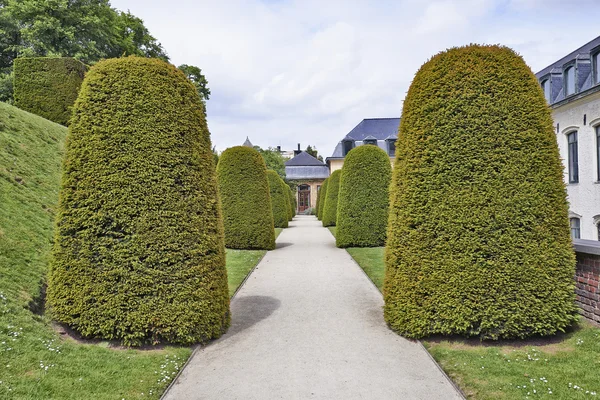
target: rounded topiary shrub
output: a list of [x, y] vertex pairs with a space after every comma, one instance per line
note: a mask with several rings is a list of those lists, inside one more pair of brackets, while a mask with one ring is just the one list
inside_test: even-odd
[[385, 151], [376, 146], [370, 145], [362, 145], [351, 150], [345, 158], [340, 178], [337, 213], [336, 246], [341, 247], [372, 247], [383, 246], [385, 242], [388, 215], [389, 199], [389, 186], [391, 178], [391, 165], [389, 157]]
[[549, 335], [564, 330], [577, 319], [574, 301], [574, 255], [569, 233], [567, 203], [560, 159], [549, 110], [537, 80], [520, 56], [507, 47], [471, 45], [446, 51], [435, 56], [418, 71], [406, 96], [396, 149], [396, 159], [391, 188], [390, 214], [386, 250], [386, 268], [384, 288], [385, 319], [394, 330], [408, 337], [421, 337], [433, 334], [459, 334], [484, 338], [522, 338], [534, 335]]
[[290, 206], [287, 186], [276, 172], [272, 170], [268, 170], [267, 175], [270, 192], [270, 196], [273, 215], [274, 227], [277, 228], [288, 228], [288, 219]]
[[326, 178], [324, 181], [318, 194], [318, 198], [317, 215], [318, 220], [322, 220], [323, 209], [324, 207], [326, 197], [327, 187], [329, 179], [330, 178]]
[[337, 211], [338, 201], [339, 183], [341, 172], [341, 170], [337, 170], [331, 173], [327, 186], [327, 190], [323, 207], [322, 216], [322, 223], [324, 227], [332, 226], [336, 226]]
[[289, 185], [285, 184], [287, 193], [288, 205], [288, 218], [291, 222], [296, 213], [295, 212], [296, 208], [295, 203], [295, 199], [291, 189]]
[[253, 148], [242, 146], [237, 146], [225, 150], [220, 156], [217, 168], [218, 180], [222, 204], [225, 230], [225, 246], [234, 249], [265, 249], [270, 250], [275, 248], [275, 237], [273, 217], [266, 166], [263, 158], [259, 152]]
[[201, 102], [194, 87], [177, 68], [160, 60], [134, 57], [101, 61], [87, 73], [75, 105], [67, 140], [52, 260], [50, 267], [47, 299], [54, 318], [72, 327], [84, 336], [119, 340], [128, 345], [163, 342], [184, 343], [205, 342], [222, 334], [229, 324], [229, 303], [222, 221], [211, 143]]

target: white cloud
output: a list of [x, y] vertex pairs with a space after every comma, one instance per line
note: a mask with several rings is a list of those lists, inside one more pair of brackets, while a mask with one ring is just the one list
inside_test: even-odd
[[363, 118], [399, 116], [405, 94], [416, 71], [431, 56], [449, 47], [474, 43], [501, 43], [515, 48], [534, 70], [538, 70], [597, 36], [596, 17], [589, 10], [589, 1], [571, 2], [528, 0], [438, 0], [434, 1], [298, 0], [271, 1], [247, 0], [206, 1], [180, 0], [110, 0], [117, 9], [130, 9], [133, 14], [142, 18], [152, 34], [160, 40], [176, 65], [184, 63], [200, 66], [207, 77], [212, 94], [208, 104], [208, 118], [213, 141], [219, 149], [242, 143], [246, 136], [262, 147], [281, 145], [285, 148], [296, 148], [296, 143], [316, 145], [325, 157], [330, 155], [336, 143]]

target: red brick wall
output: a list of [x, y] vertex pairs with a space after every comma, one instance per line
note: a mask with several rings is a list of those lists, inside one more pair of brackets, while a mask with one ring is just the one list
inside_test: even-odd
[[577, 260], [576, 279], [576, 302], [580, 309], [580, 313], [585, 317], [597, 323], [600, 323], [600, 255], [595, 255], [577, 252], [576, 254]]

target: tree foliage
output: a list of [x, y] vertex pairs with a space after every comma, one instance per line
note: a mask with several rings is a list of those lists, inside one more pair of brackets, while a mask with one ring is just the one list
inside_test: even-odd
[[340, 178], [340, 185], [338, 199], [336, 241], [337, 247], [372, 247], [383, 246], [385, 243], [389, 203], [389, 186], [391, 178], [391, 165], [390, 160], [386, 152], [377, 146], [363, 145], [352, 149], [345, 158]]
[[317, 209], [317, 216], [318, 220], [322, 220], [324, 206], [326, 197], [328, 183], [330, 178], [326, 178], [323, 182], [320, 190], [318, 194]]
[[288, 223], [290, 208], [290, 201], [287, 186], [275, 171], [271, 170], [267, 170], [267, 175], [270, 192], [270, 196], [273, 214], [274, 228], [288, 228]]
[[535, 335], [550, 335], [564, 330], [577, 319], [574, 301], [574, 256], [569, 231], [566, 194], [551, 114], [537, 80], [520, 56], [506, 47], [471, 45], [442, 52], [423, 65], [414, 78], [405, 100], [398, 138], [390, 204], [384, 290], [386, 322], [397, 332], [412, 338], [436, 334], [459, 334], [484, 338], [522, 338]]
[[229, 302], [222, 220], [218, 195], [215, 169], [205, 117], [194, 88], [180, 70], [158, 59], [128, 57], [101, 61], [87, 73], [75, 106], [69, 130], [58, 209], [53, 257], [50, 268], [47, 298], [52, 314], [57, 320], [69, 325], [86, 337], [117, 339], [128, 345], [163, 342], [185, 343], [205, 342], [222, 334], [229, 324]]
[[195, 86], [198, 94], [203, 101], [209, 100], [211, 92], [208, 86], [208, 82], [206, 78], [202, 73], [200, 68], [192, 65], [182, 64], [178, 68], [183, 71], [188, 78]]
[[324, 227], [332, 226], [336, 226], [337, 212], [338, 203], [339, 185], [341, 170], [333, 171], [328, 179], [327, 189], [322, 214], [322, 223]]
[[241, 146], [237, 146], [224, 150], [220, 157], [217, 172], [223, 210], [226, 247], [236, 249], [265, 249], [270, 250], [275, 248], [275, 237], [273, 217], [266, 166], [259, 152], [252, 148]]
[[278, 173], [281, 178], [285, 180], [286, 176], [285, 171], [285, 162], [286, 160], [276, 148], [270, 147], [265, 150], [257, 146], [253, 146], [262, 156], [268, 169], [274, 170]]
[[317, 151], [316, 147], [312, 147], [311, 145], [308, 145], [305, 151], [312, 156], [322, 162], [323, 162], [323, 157], [318, 154], [318, 149]]

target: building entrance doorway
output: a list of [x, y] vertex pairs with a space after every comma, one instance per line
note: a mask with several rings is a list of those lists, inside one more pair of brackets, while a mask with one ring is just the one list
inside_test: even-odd
[[298, 186], [298, 212], [302, 212], [310, 208], [310, 187], [309, 185], [305, 185], [303, 184]]

